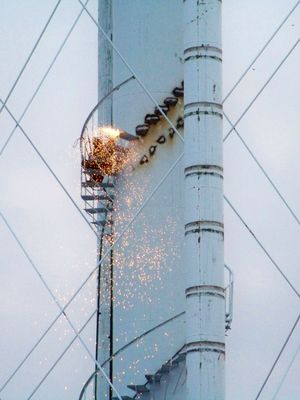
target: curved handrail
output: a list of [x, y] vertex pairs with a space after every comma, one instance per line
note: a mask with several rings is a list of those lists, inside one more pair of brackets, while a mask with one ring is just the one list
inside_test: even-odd
[[[101, 365], [101, 367], [103, 367], [114, 358], [121, 353], [130, 346], [145, 336], [149, 334], [164, 325], [180, 317], [185, 314], [185, 311], [182, 312], [162, 322], [146, 331], [129, 342], [115, 352], [111, 357], [104, 361]], [[79, 398], [78, 400], [82, 400], [86, 389], [90, 383], [91, 383], [95, 376], [99, 374], [100, 370], [96, 369], [91, 375], [86, 382], [83, 387], [80, 393]]]
[[85, 130], [87, 125], [94, 113], [105, 100], [109, 97], [116, 91], [118, 90], [127, 83], [133, 79], [135, 79], [135, 76], [132, 75], [132, 76], [126, 79], [122, 82], [116, 86], [102, 98], [101, 98], [93, 108], [86, 119], [82, 128], [80, 137], [80, 141], [81, 155], [82, 153], [82, 141]]

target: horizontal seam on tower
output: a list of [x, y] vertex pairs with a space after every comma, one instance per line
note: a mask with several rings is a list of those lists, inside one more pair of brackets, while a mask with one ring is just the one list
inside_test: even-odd
[[186, 62], [190, 60], [199, 59], [204, 58], [205, 59], [207, 58], [219, 61], [220, 62], [222, 62], [222, 58], [218, 57], [219, 56], [207, 55], [201, 55], [197, 54], [199, 55], [192, 55], [185, 58], [184, 57], [184, 62]]
[[188, 167], [185, 168], [184, 171], [186, 173], [190, 171], [190, 170], [199, 169], [215, 169], [221, 172], [223, 172], [223, 167], [220, 166], [215, 164], [195, 164], [197, 165], [192, 165]]
[[223, 107], [222, 103], [211, 102], [207, 101], [199, 101], [197, 102], [185, 103], [184, 107], [184, 111], [185, 110], [190, 107], [215, 107], [221, 110], [223, 109]]
[[214, 115], [220, 117], [222, 120], [223, 118], [223, 114], [219, 112], [213, 111], [202, 111], [198, 110], [196, 111], [192, 111], [185, 114], [184, 115], [184, 119], [185, 119], [192, 116], [197, 115]]
[[195, 176], [204, 175], [202, 176], [208, 175], [216, 177], [222, 179], [224, 179], [223, 175], [220, 173], [216, 172], [198, 171], [199, 172], [194, 171], [193, 172], [189, 172], [185, 174], [185, 177]]
[[185, 49], [184, 51], [184, 55], [189, 52], [190, 52], [197, 51], [195, 52], [202, 51], [214, 51], [220, 54], [222, 54], [222, 49], [219, 48], [215, 46], [205, 45], [201, 45], [199, 46], [193, 46]]
[[222, 229], [224, 229], [224, 224], [218, 221], [202, 220], [198, 220], [185, 224], [185, 228], [191, 227], [195, 225], [198, 226], [204, 225], [208, 225], [218, 227]]

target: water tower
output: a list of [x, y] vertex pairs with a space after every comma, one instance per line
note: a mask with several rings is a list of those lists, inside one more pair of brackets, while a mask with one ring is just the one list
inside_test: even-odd
[[[225, 298], [230, 293], [225, 288], [223, 246], [224, 239], [223, 206], [222, 123], [222, 90], [221, 0], [123, 1], [99, 0], [99, 23], [127, 62], [123, 61], [99, 29], [99, 101], [86, 120], [82, 132], [82, 198], [86, 203], [85, 207], [98, 234], [99, 259], [109, 250], [99, 269], [98, 282], [98, 308], [96, 357], [124, 400], [135, 399], [225, 400], [224, 362], [225, 356], [224, 336], [231, 320], [231, 300], [225, 306]], [[110, 399], [116, 397], [97, 368], [91, 374], [81, 393], [81, 398]], [[133, 216], [135, 221], [127, 228]], [[112, 251], [108, 249], [117, 241]]]

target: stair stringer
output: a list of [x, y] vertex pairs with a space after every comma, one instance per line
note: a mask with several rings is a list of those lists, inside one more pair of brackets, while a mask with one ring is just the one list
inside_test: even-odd
[[[143, 384], [138, 385], [134, 388], [135, 385], [129, 385], [130, 389], [135, 393], [132, 397], [128, 396], [122, 396], [122, 399], [127, 400], [131, 399], [142, 400], [181, 400], [186, 398], [185, 390], [186, 372], [186, 363], [185, 354], [181, 353], [172, 360], [167, 362], [161, 366], [161, 368], [152, 375], [146, 375], [147, 381]], [[113, 400], [117, 400], [117, 398], [113, 396]]]

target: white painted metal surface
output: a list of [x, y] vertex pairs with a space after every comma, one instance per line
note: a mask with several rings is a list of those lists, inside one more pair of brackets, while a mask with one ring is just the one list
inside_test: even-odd
[[[184, 330], [185, 317], [151, 334], [114, 360], [114, 383], [122, 394], [134, 397], [127, 385], [140, 385], [145, 383], [145, 374], [155, 374], [160, 367], [187, 343], [187, 376], [184, 362], [163, 378], [161, 385], [152, 384], [153, 392], [143, 394], [142, 399], [157, 398], [199, 400], [224, 400], [224, 343], [225, 309], [223, 245], [223, 226], [221, 66], [221, 3], [216, 0], [198, 2], [193, 0], [165, 2], [156, 7], [158, 0], [124, 2], [117, 0], [113, 3], [114, 32], [112, 37], [118, 48], [139, 75], [160, 105], [183, 80], [183, 61], [184, 57], [186, 155], [184, 164], [180, 163], [115, 249], [114, 256], [114, 351], [156, 324], [187, 308], [187, 322]], [[117, 178], [114, 220], [115, 236], [119, 234], [158, 181], [184, 149], [179, 137], [168, 138], [168, 123], [162, 121], [153, 127], [137, 146], [137, 153], [133, 171], [127, 170]], [[145, 115], [153, 112], [154, 106], [134, 80], [113, 97], [113, 121], [116, 126], [133, 134], [137, 125], [143, 123]], [[131, 74], [115, 54], [113, 60], [114, 86]], [[175, 124], [182, 111], [180, 101], [169, 117]], [[138, 162], [143, 155], [147, 155], [149, 162], [140, 166]], [[163, 144], [156, 144], [161, 135], [169, 139]], [[150, 146], [157, 146], [154, 155], [149, 154]], [[183, 56], [183, 24], [184, 26], [185, 51]], [[183, 7], [186, 11], [183, 23]], [[184, 186], [186, 196], [183, 200]]]
[[[134, 224], [115, 251], [114, 277], [116, 284], [114, 314], [114, 351], [130, 340], [158, 323], [183, 310], [185, 306], [184, 289], [184, 277], [181, 258], [183, 239], [183, 165], [181, 162]], [[157, 0], [140, 1], [136, 0], [126, 1], [118, 0], [113, 3], [114, 27], [114, 40], [118, 48], [139, 75], [160, 105], [166, 97], [172, 95], [172, 91], [183, 79], [182, 48], [182, 0], [159, 2], [159, 8]], [[119, 177], [116, 182], [115, 231], [117, 236], [153, 188], [183, 150], [183, 144], [177, 136], [163, 144], [157, 144], [156, 140], [162, 135], [168, 136], [168, 124], [163, 122], [154, 126], [138, 146], [138, 155], [148, 154], [149, 160], [149, 164], [137, 165], [134, 171]], [[114, 382], [122, 394], [133, 397], [134, 392], [125, 387], [130, 384], [142, 384], [146, 382], [145, 373], [153, 374], [184, 345], [184, 317], [153, 333], [114, 360]], [[114, 96], [114, 123], [130, 133], [135, 133], [136, 125], [143, 123], [145, 115], [154, 111], [154, 105], [134, 80]], [[114, 85], [131, 74], [114, 54]], [[149, 156], [150, 145], [158, 145], [153, 157]], [[176, 122], [178, 116], [175, 112], [171, 119]]]
[[225, 357], [224, 328], [225, 320], [224, 268], [223, 241], [224, 237], [223, 218], [223, 173], [222, 150], [222, 94], [221, 7], [221, 0], [185, 0], [184, 5], [184, 71], [185, 93], [184, 103], [185, 123], [185, 251], [184, 261], [187, 279], [186, 286], [186, 326], [187, 376], [186, 387], [188, 400], [224, 400], [225, 396], [224, 361]]

